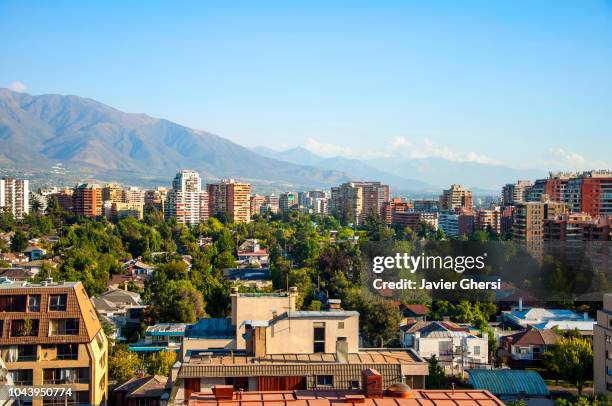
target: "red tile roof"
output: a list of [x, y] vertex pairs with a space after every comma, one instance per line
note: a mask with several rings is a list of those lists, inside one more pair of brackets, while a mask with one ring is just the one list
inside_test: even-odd
[[357, 400], [347, 399], [346, 395], [357, 395], [363, 393], [359, 391], [305, 391], [300, 390], [296, 391], [258, 392], [236, 392], [231, 400], [217, 400], [211, 391], [194, 393], [189, 398], [189, 406], [263, 406], [267, 404], [277, 406], [329, 406], [340, 403], [369, 406], [421, 406], [425, 405], [434, 406], [438, 405], [476, 406], [504, 406], [503, 402], [486, 390], [412, 390], [408, 397], [394, 397], [386, 396], [378, 398], [367, 397]]
[[507, 342], [510, 337], [512, 340], [512, 345], [553, 345], [557, 343], [561, 336], [552, 330], [547, 329], [543, 330], [532, 328], [515, 334], [504, 337]]

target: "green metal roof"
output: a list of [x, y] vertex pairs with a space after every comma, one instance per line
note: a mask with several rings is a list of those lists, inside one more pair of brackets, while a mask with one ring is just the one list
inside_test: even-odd
[[543, 379], [537, 372], [526, 370], [511, 370], [507, 369], [497, 370], [485, 370], [471, 369], [466, 371], [469, 373], [468, 384], [472, 385], [475, 389], [487, 390], [498, 396], [515, 396], [523, 393], [527, 396], [547, 396], [549, 392]]

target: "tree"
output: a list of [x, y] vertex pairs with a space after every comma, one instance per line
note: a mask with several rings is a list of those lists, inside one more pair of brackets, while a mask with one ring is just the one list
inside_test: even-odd
[[586, 381], [592, 379], [593, 373], [593, 352], [591, 344], [588, 340], [572, 337], [564, 337], [550, 350], [550, 354], [545, 357], [547, 366], [558, 370], [560, 377], [573, 385], [577, 388], [579, 394], [581, 394]]
[[169, 376], [173, 365], [176, 361], [176, 353], [173, 351], [168, 351], [164, 350], [155, 353], [148, 357], [146, 361], [146, 367], [148, 375], [158, 375]]
[[20, 230], [16, 232], [11, 240], [11, 248], [13, 252], [23, 252], [28, 246], [28, 241], [27, 237], [25, 233]]
[[120, 381], [124, 381], [134, 377], [137, 373], [143, 369], [142, 361], [138, 355], [130, 350], [124, 345], [118, 345], [114, 347], [109, 359], [109, 372], [111, 377]]
[[444, 389], [448, 387], [448, 382], [445, 375], [444, 369], [439, 363], [437, 358], [434, 354], [428, 361], [428, 369], [429, 373], [426, 379], [426, 387], [429, 389]]

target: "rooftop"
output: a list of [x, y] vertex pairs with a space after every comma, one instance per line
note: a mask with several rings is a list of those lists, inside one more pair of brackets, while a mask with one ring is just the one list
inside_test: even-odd
[[[315, 391], [300, 390], [296, 391], [260, 392], [248, 392], [234, 393], [233, 399], [221, 400], [216, 399], [212, 392], [203, 392], [193, 393], [189, 400], [189, 406], [232, 404], [236, 406], [248, 405], [253, 406], [263, 406], [266, 402], [278, 406], [327, 406], [340, 403], [358, 403], [367, 406], [416, 406], [455, 405], [460, 406], [485, 405], [489, 406], [504, 405], [501, 401], [487, 391], [481, 390], [414, 390], [410, 392], [410, 397], [403, 398], [387, 396], [376, 398], [366, 397], [359, 391]], [[352, 395], [354, 400], [349, 400]]]
[[528, 330], [507, 336], [505, 338], [507, 341], [511, 337], [513, 344], [518, 345], [553, 345], [557, 343], [561, 336], [555, 332], [551, 330], [542, 330], [534, 328], [529, 328]]
[[162, 395], [168, 378], [163, 376], [154, 375], [140, 378], [139, 377], [135, 377], [125, 382], [114, 389], [113, 392], [126, 392], [126, 398], [153, 397], [158, 397]]
[[145, 335], [156, 336], [183, 336], [188, 325], [183, 323], [159, 323], [152, 326], [147, 327]]
[[24, 288], [22, 289], [41, 288], [45, 288], [49, 289], [56, 288], [74, 288], [76, 285], [82, 283], [78, 281], [76, 282], [47, 282], [33, 283], [25, 281], [11, 281], [10, 283], [6, 283], [0, 284], [0, 289], [17, 289]]
[[547, 396], [549, 393], [546, 384], [540, 375], [536, 371], [522, 370], [511, 370], [507, 369], [501, 370], [495, 370], [471, 369], [467, 371], [469, 375], [468, 383], [476, 389], [486, 390], [498, 396], [517, 396], [523, 394], [527, 396]]
[[231, 319], [225, 318], [202, 318], [194, 324], [188, 326], [185, 331], [185, 337], [190, 338], [231, 338], [235, 336], [235, 328], [231, 324]]

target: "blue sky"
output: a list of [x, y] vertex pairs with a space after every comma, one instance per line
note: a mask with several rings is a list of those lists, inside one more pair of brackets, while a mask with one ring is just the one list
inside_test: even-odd
[[441, 156], [450, 159], [502, 163], [517, 167], [567, 169], [612, 166], [612, 1], [579, 0], [571, 1], [372, 1], [264, 1], [99, 2], [36, 2], [0, 0], [0, 84], [34, 94], [49, 93], [74, 94], [92, 98], [129, 112], [143, 112], [218, 134], [247, 146], [262, 145], [277, 149], [302, 145], [322, 154], [367, 158], [394, 155], [410, 157]]

